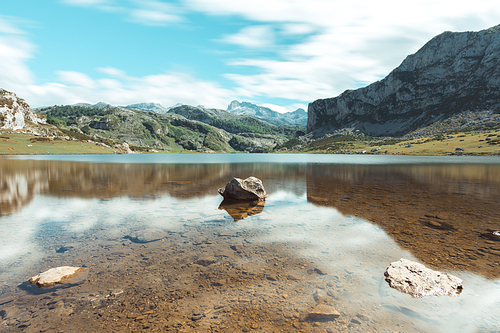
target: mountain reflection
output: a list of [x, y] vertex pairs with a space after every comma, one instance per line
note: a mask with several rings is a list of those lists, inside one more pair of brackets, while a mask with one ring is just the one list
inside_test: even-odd
[[492, 231], [500, 228], [499, 196], [500, 192], [500, 168], [495, 165], [429, 165], [373, 166], [314, 166], [307, 174], [307, 200], [317, 205], [334, 207], [345, 215], [355, 215], [378, 225], [402, 247], [407, 249], [427, 265], [436, 269], [466, 270], [478, 273], [490, 278], [500, 278], [500, 237], [494, 237]]
[[218, 195], [217, 189], [223, 186], [234, 177], [246, 178], [253, 175], [263, 180], [267, 192], [272, 193], [278, 190], [284, 190], [300, 195], [306, 192], [305, 178], [306, 166], [286, 165], [277, 163], [261, 164], [257, 163], [235, 164], [98, 164], [76, 162], [0, 159], [0, 214], [5, 215], [13, 213], [27, 204], [38, 194], [62, 197], [96, 198], [105, 200], [123, 196], [147, 200], [166, 195], [182, 199]]
[[[307, 200], [315, 205], [333, 207], [345, 215], [355, 215], [378, 225], [402, 247], [410, 251], [425, 264], [436, 269], [465, 270], [481, 274], [489, 278], [500, 277], [500, 237], [492, 236], [492, 231], [499, 230], [500, 212], [500, 166], [492, 164], [396, 165], [287, 164], [273, 163], [193, 164], [98, 164], [77, 162], [30, 160], [0, 159], [0, 215], [12, 214], [26, 205], [37, 195], [107, 199], [126, 196], [143, 200], [150, 200], [167, 195], [182, 199], [194, 198], [217, 194], [217, 189], [223, 186], [234, 177], [245, 178], [252, 175], [261, 179], [268, 193], [283, 191], [302, 196], [307, 192]], [[242, 205], [223, 202], [219, 208], [227, 211], [235, 221], [263, 212], [263, 203]]]

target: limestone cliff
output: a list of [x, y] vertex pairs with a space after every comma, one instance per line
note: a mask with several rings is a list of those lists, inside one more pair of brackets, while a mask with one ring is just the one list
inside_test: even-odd
[[397, 136], [464, 111], [500, 110], [500, 25], [489, 29], [476, 32], [445, 32], [432, 39], [417, 52], [409, 56], [385, 78], [366, 87], [355, 90], [346, 91], [337, 97], [317, 100], [309, 104], [308, 121], [308, 132], [319, 134], [332, 133], [340, 129], [347, 128], [354, 131], [358, 130], [370, 135], [386, 135]]
[[16, 94], [12, 93], [0, 88], [0, 129], [7, 129], [18, 130], [31, 128], [33, 124], [46, 124], [46, 117], [35, 113], [23, 99], [17, 97]]

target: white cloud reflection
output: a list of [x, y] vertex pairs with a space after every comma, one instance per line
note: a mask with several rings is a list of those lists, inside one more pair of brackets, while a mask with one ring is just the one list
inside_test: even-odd
[[[0, 238], [0, 266], [9, 268], [12, 262], [24, 263], [13, 269], [2, 269], [1, 280], [10, 279], [16, 274], [26, 276], [25, 270], [36, 261], [53, 254], [57, 246], [73, 243], [102, 242], [121, 239], [132, 231], [144, 228], [160, 228], [164, 230], [177, 232], [185, 230], [210, 230], [210, 225], [202, 225], [215, 221], [233, 232], [244, 231], [258, 236], [248, 239], [253, 246], [281, 243], [289, 257], [307, 259], [311, 268], [318, 267], [326, 273], [324, 281], [337, 281], [343, 285], [343, 291], [339, 301], [344, 308], [355, 313], [361, 308], [379, 323], [399, 317], [412, 321], [416, 327], [433, 331], [438, 330], [445, 332], [470, 332], [495, 329], [497, 322], [496, 317], [500, 309], [500, 280], [488, 280], [476, 274], [461, 272], [450, 272], [464, 280], [464, 290], [460, 297], [431, 297], [416, 299], [389, 288], [382, 275], [389, 263], [403, 257], [412, 260], [416, 260], [409, 252], [400, 248], [381, 228], [359, 218], [342, 216], [336, 209], [315, 206], [307, 202], [306, 195], [297, 196], [286, 191], [272, 193], [266, 202], [263, 213], [232, 223], [225, 211], [216, 210], [222, 198], [218, 196], [181, 200], [167, 196], [154, 200], [139, 200], [122, 197], [104, 201], [93, 199], [61, 198], [44, 196], [38, 196], [18, 213], [1, 217], [2, 231]], [[409, 313], [416, 317], [406, 317]], [[333, 286], [338, 292], [342, 290]]]

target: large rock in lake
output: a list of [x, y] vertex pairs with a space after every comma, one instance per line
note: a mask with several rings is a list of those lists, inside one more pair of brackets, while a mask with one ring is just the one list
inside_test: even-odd
[[427, 296], [440, 296], [444, 295], [453, 296], [458, 296], [462, 291], [462, 280], [454, 276], [426, 268], [424, 265], [402, 258], [399, 261], [391, 263], [384, 274], [389, 285], [393, 288], [408, 294], [415, 298], [421, 298]]
[[28, 282], [37, 284], [38, 287], [43, 288], [55, 285], [63, 282], [73, 277], [84, 270], [84, 268], [78, 267], [63, 266], [61, 267], [53, 268], [46, 271], [30, 278]]
[[248, 177], [247, 179], [243, 180], [239, 178], [235, 178], [228, 183], [225, 187], [219, 189], [218, 191], [225, 199], [235, 201], [245, 201], [266, 200], [267, 194], [264, 188], [261, 180], [255, 177]]

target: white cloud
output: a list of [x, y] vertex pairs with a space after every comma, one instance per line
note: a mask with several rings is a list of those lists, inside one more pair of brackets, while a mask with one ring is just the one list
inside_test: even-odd
[[106, 67], [104, 68], [97, 68], [97, 70], [101, 72], [110, 76], [116, 77], [120, 77], [122, 78], [126, 77], [126, 75], [125, 71], [116, 68], [110, 67]]
[[18, 95], [26, 99], [30, 105], [35, 106], [53, 105], [55, 100], [59, 104], [73, 104], [83, 102], [94, 104], [99, 101], [107, 102], [113, 105], [125, 105], [148, 101], [158, 102], [165, 106], [170, 106], [180, 103], [194, 105], [200, 104], [225, 109], [233, 92], [222, 88], [213, 82], [203, 81], [182, 73], [171, 73], [152, 75], [141, 77], [131, 77], [122, 72], [123, 76], [116, 78], [105, 77], [94, 80], [83, 73], [65, 71], [59, 73], [59, 78], [62, 83], [50, 83], [42, 85], [29, 85], [16, 91]]
[[314, 25], [306, 23], [286, 23], [281, 26], [282, 32], [286, 35], [301, 35], [310, 34], [316, 32], [316, 28]]
[[274, 43], [274, 32], [271, 26], [267, 25], [260, 25], [258, 26], [249, 26], [242, 29], [236, 34], [228, 35], [224, 36], [221, 40], [223, 42], [238, 45], [243, 47], [252, 48], [263, 48], [272, 46]]
[[[120, 2], [111, 0], [60, 0], [69, 5], [85, 6], [122, 15], [123, 19], [146, 25], [165, 25], [187, 21], [190, 14], [237, 17], [249, 23], [236, 33], [211, 36], [211, 40], [230, 44], [241, 48], [227, 65], [231, 68], [222, 76], [234, 82], [234, 88], [224, 89], [219, 84], [180, 73], [167, 72], [141, 77], [128, 76], [125, 68], [98, 68], [102, 76], [93, 78], [85, 74], [73, 71], [60, 71], [58, 82], [35, 84], [36, 80], [26, 63], [36, 49], [14, 20], [0, 16], [0, 85], [16, 92], [35, 106], [70, 103], [103, 101], [119, 105], [147, 101], [156, 101], [168, 106], [178, 102], [224, 108], [231, 99], [262, 100], [280, 98], [307, 103], [316, 99], [335, 96], [345, 90], [368, 84], [385, 76], [409, 54], [415, 52], [429, 39], [446, 30], [458, 31], [484, 29], [499, 23], [500, 9], [496, 1], [459, 2], [428, 0], [402, 4], [393, 0], [367, 1], [309, 0], [256, 0], [252, 1], [234, 0], [184, 0], [174, 4], [157, 0]], [[254, 74], [244, 74], [236, 71], [242, 67], [250, 68]], [[268, 53], [258, 53], [261, 49]], [[290, 104], [287, 109], [294, 110]]]
[[274, 111], [276, 111], [280, 113], [286, 113], [292, 111], [294, 111], [300, 108], [307, 110], [307, 105], [303, 104], [296, 103], [284, 106], [280, 105], [273, 104], [267, 103], [263, 103], [258, 105], [265, 107], [266, 107]]
[[173, 23], [178, 23], [183, 21], [183, 18], [180, 14], [180, 9], [176, 6], [158, 1], [134, 1], [138, 7], [130, 10], [130, 14], [132, 21], [146, 25], [165, 25]]
[[87, 88], [91, 89], [96, 88], [96, 85], [94, 81], [87, 75], [86, 74], [72, 71], [59, 71], [57, 72], [60, 81], [76, 86], [84, 87]]
[[24, 35], [22, 31], [16, 27], [10, 22], [11, 18], [6, 19], [5, 17], [0, 16], [0, 87], [6, 87], [11, 86], [16, 88], [24, 86], [26, 82], [30, 82], [33, 81], [34, 77], [27, 64], [28, 59], [32, 58], [32, 55], [36, 48]]
[[0, 15], [0, 33], [5, 34], [24, 34], [24, 31], [23, 31], [10, 22], [11, 20], [15, 22], [16, 18]]
[[127, 6], [122, 3], [119, 4], [112, 0], [60, 0], [64, 3], [71, 5], [89, 7], [93, 7], [101, 11], [117, 13], [123, 15], [126, 20], [144, 25], [155, 26], [162, 26], [174, 23], [178, 23], [183, 21], [183, 17], [181, 14], [181, 8], [175, 5], [156, 0], [132, 0], [128, 1]]
[[[235, 92], [221, 87], [216, 83], [198, 79], [192, 76], [175, 72], [137, 77], [129, 76], [124, 70], [110, 67], [96, 69], [104, 75], [96, 80], [85, 73], [73, 71], [58, 71], [58, 82], [50, 82], [36, 85], [36, 79], [27, 64], [27, 60], [32, 57], [35, 47], [16, 29], [7, 30], [17, 33], [15, 35], [0, 33], [0, 87], [16, 93], [19, 97], [23, 98], [33, 107], [61, 104], [72, 104], [82, 102], [94, 103], [102, 101], [115, 105], [122, 105], [150, 101], [158, 102], [165, 106], [169, 106], [179, 103], [195, 105], [201, 104], [225, 109], [229, 100], [234, 99]], [[6, 22], [0, 16], [0, 26]]]
[[[292, 98], [308, 101], [337, 95], [346, 89], [352, 89], [368, 84], [385, 76], [409, 54], [416, 52], [427, 40], [444, 31], [479, 30], [498, 24], [500, 9], [496, 1], [483, 1], [479, 3], [428, 0], [404, 4], [394, 0], [370, 1], [357, 0], [349, 1], [319, 0], [255, 0], [250, 2], [241, 0], [185, 0], [186, 5], [192, 10], [215, 16], [238, 16], [250, 21], [253, 27], [260, 22], [266, 26], [271, 25], [282, 34], [301, 34], [305, 36], [293, 44], [276, 47], [277, 57], [258, 60], [241, 56], [229, 64], [250, 67], [260, 74], [250, 75], [227, 73], [226, 77], [232, 79], [247, 95]], [[256, 45], [251, 43], [255, 38], [244, 28], [237, 34], [225, 37], [224, 41], [232, 41], [243, 46]]]

